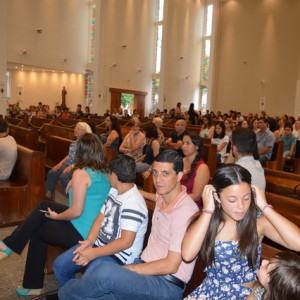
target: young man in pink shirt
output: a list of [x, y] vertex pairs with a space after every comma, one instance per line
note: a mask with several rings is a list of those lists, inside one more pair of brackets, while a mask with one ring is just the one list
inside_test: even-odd
[[195, 261], [188, 264], [182, 261], [181, 252], [181, 244], [191, 217], [198, 209], [197, 205], [187, 193], [185, 187], [181, 186], [180, 181], [183, 174], [183, 163], [182, 158], [175, 150], [168, 150], [163, 152], [156, 157], [152, 169], [153, 178], [157, 193], [156, 198], [156, 205], [153, 215], [151, 233], [149, 237], [147, 246], [143, 252], [140, 259], [133, 264], [125, 266], [121, 266], [112, 262], [103, 262], [84, 274], [81, 280], [71, 280], [59, 290], [59, 299], [106, 299], [139, 300], [171, 299], [174, 300], [181, 299], [187, 282], [191, 277], [194, 267]]

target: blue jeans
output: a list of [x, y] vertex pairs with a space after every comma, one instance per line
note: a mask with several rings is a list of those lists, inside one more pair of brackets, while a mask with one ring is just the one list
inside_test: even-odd
[[74, 256], [73, 252], [81, 245], [77, 244], [60, 255], [56, 258], [53, 265], [55, 276], [58, 282], [60, 287], [64, 286], [66, 283], [75, 278], [75, 274], [81, 270], [87, 268], [95, 264], [98, 264], [104, 261], [115, 261], [112, 257], [108, 256], [99, 257], [90, 262], [87, 267], [78, 265], [71, 260], [75, 257]]
[[71, 170], [67, 173], [63, 173], [63, 171], [67, 166], [65, 163], [61, 168], [56, 171], [49, 170], [46, 181], [46, 191], [53, 192], [58, 181], [60, 180], [62, 185], [63, 191], [65, 191], [68, 183], [71, 179], [74, 171], [74, 169]]
[[163, 276], [152, 276], [139, 274], [112, 262], [102, 262], [99, 264], [95, 264], [90, 266], [83, 275], [81, 279], [73, 279], [60, 288], [58, 295], [60, 300], [95, 299], [108, 299], [137, 300], [181, 300], [184, 290], [166, 280]]
[[47, 218], [44, 213], [40, 212], [40, 209], [46, 210], [48, 207], [57, 212], [57, 213], [61, 213], [68, 209], [68, 207], [59, 203], [52, 201], [42, 201], [10, 235], [3, 239], [4, 243], [16, 253], [20, 255], [29, 242], [27, 254], [25, 270], [22, 284], [24, 288], [38, 289], [43, 287], [44, 279], [44, 271], [47, 252], [47, 244], [63, 247], [68, 249], [78, 243], [78, 240], [82, 240], [83, 238], [70, 221], [56, 220]]

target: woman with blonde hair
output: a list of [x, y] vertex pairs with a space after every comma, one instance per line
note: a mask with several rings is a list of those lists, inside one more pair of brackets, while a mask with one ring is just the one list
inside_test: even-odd
[[69, 149], [68, 155], [64, 158], [49, 171], [47, 177], [45, 185], [46, 187], [46, 199], [52, 199], [56, 184], [59, 180], [61, 183], [64, 191], [65, 191], [68, 183], [71, 179], [74, 171], [75, 157], [76, 150], [78, 142], [85, 133], [93, 133], [90, 127], [87, 123], [83, 122], [78, 122], [74, 129], [74, 136], [77, 139], [70, 144]]
[[146, 142], [146, 139], [145, 134], [140, 131], [140, 122], [138, 118], [132, 117], [129, 121], [129, 126], [131, 127], [129, 132], [125, 137], [119, 148], [119, 151], [124, 154], [131, 156], [135, 159], [136, 159], [140, 158], [143, 154], [143, 148]]

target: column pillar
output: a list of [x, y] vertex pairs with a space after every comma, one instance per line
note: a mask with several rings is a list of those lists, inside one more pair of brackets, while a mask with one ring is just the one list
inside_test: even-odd
[[4, 116], [5, 116], [6, 112], [6, 81], [7, 59], [7, 0], [0, 0], [0, 114]]

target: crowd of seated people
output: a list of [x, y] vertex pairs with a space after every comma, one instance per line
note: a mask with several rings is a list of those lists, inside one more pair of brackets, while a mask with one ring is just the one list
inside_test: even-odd
[[[296, 140], [300, 140], [300, 118], [297, 119], [291, 115], [284, 114], [280, 117], [269, 117], [265, 111], [261, 111], [260, 114], [250, 112], [247, 116], [243, 116], [241, 112], [231, 110], [227, 113], [208, 111], [204, 113], [195, 110], [193, 103], [190, 104], [188, 110], [183, 109], [179, 101], [175, 108], [160, 110], [158, 107], [153, 115], [153, 122], [158, 128], [160, 146], [169, 147], [169, 136], [165, 137], [161, 129], [166, 120], [185, 120], [187, 125], [199, 125], [199, 134], [201, 137], [211, 139], [213, 143], [218, 144], [218, 161], [222, 163], [225, 162], [226, 156], [230, 149], [228, 146], [230, 144], [232, 131], [240, 127], [249, 129], [254, 131], [257, 135], [258, 150], [260, 155], [260, 161], [264, 167], [267, 161], [271, 158], [274, 143], [280, 141], [284, 141], [284, 161], [292, 159], [295, 154], [295, 150]], [[85, 107], [85, 112], [82, 111], [82, 105], [78, 103], [76, 111], [73, 114], [69, 112], [67, 108], [62, 109], [58, 104], [52, 112], [48, 105], [39, 102], [37, 106], [32, 106], [28, 109], [22, 110], [18, 102], [14, 104], [10, 104], [7, 113], [12, 117], [20, 118], [27, 116], [30, 118], [34, 116], [44, 118], [91, 118], [89, 106]], [[124, 140], [121, 149], [118, 148], [122, 141], [122, 137], [119, 130], [113, 130], [108, 127], [107, 133], [102, 138], [106, 147], [116, 148], [115, 150], [124, 153], [124, 141], [128, 141], [128, 135]], [[125, 118], [131, 118], [127, 110], [120, 107], [112, 115], [108, 109], [104, 116], [109, 117], [115, 117], [118, 119]], [[216, 133], [216, 123], [222, 128], [225, 124], [225, 136]], [[297, 139], [286, 139], [286, 131], [291, 126], [292, 134]], [[136, 109], [131, 113], [137, 120], [139, 116]], [[220, 144], [220, 136], [229, 139]], [[182, 135], [175, 141], [182, 141]], [[181, 151], [180, 146], [176, 150]], [[103, 140], [107, 138], [108, 142]], [[139, 129], [136, 134], [140, 132]]]
[[[160, 141], [159, 131], [164, 116], [157, 110], [156, 121], [143, 126], [138, 118], [134, 117], [129, 120], [129, 130], [123, 141], [118, 116], [106, 115], [107, 133], [100, 137], [104, 147], [111, 147], [129, 157], [127, 162], [117, 156], [108, 169], [108, 179], [104, 182], [106, 195], [101, 197], [105, 203], [94, 224], [88, 223], [92, 231], [83, 233], [75, 225], [74, 239], [66, 244], [67, 248], [74, 247], [56, 261], [56, 274], [61, 284], [60, 299], [68, 299], [72, 293], [72, 299], [89, 297], [104, 298], [110, 293], [117, 298], [135, 298], [144, 293], [143, 284], [153, 287], [159, 284], [161, 288], [157, 296], [155, 287], [148, 289], [148, 299], [171, 299], [181, 299], [184, 289], [192, 274], [193, 264], [186, 264], [199, 254], [207, 269], [207, 279], [187, 299], [218, 296], [225, 299], [235, 296], [245, 300], [252, 292], [251, 288], [259, 265], [262, 238], [266, 236], [287, 248], [300, 251], [300, 229], [281, 216], [267, 203], [265, 198], [262, 166], [256, 159], [259, 152], [262, 165], [269, 159], [276, 137], [269, 127], [271, 120], [266, 114], [243, 116], [235, 112], [225, 114], [208, 112], [202, 116], [202, 129], [197, 132], [189, 131], [188, 125], [194, 125], [192, 120], [185, 118], [179, 103], [174, 110], [174, 133]], [[100, 176], [107, 176], [102, 155], [98, 165], [86, 165], [86, 149], [93, 151], [91, 144], [95, 144], [98, 152], [103, 153], [102, 145], [98, 144], [90, 134], [91, 130], [86, 123], [78, 122], [75, 131], [78, 146], [48, 175], [48, 181], [53, 172], [63, 168], [68, 159], [74, 155], [74, 160], [70, 165], [70, 170], [75, 171], [67, 190], [71, 187], [70, 208], [59, 208], [48, 201], [39, 206], [47, 212], [34, 211], [32, 217], [38, 218], [37, 226], [41, 229], [27, 236], [31, 243], [40, 242], [47, 224], [61, 226], [62, 222], [76, 224], [77, 214], [67, 215], [68, 211], [72, 212], [85, 197], [92, 190], [91, 181], [94, 170]], [[133, 182], [135, 174], [126, 175], [126, 171], [132, 173], [143, 172], [146, 177], [152, 175], [157, 194], [151, 195], [141, 191], [143, 197], [155, 201], [154, 221], [148, 244], [142, 255], [142, 261], [128, 259], [129, 266], [123, 267], [124, 262], [118, 260], [118, 253], [128, 255], [125, 249], [130, 249], [139, 237], [138, 246], [132, 258], [137, 258], [142, 250], [141, 246], [147, 218], [144, 203]], [[209, 174], [209, 170], [202, 157], [203, 148], [202, 136], [217, 144], [220, 162], [225, 163], [227, 144], [231, 141], [235, 164], [222, 165], [215, 174]], [[300, 121], [285, 116], [277, 119], [284, 123], [279, 139], [284, 142], [284, 157], [289, 158], [294, 156], [295, 142], [299, 136]], [[43, 275], [40, 271], [33, 275], [26, 269], [22, 287], [17, 290], [20, 295], [36, 295], [41, 293]], [[20, 241], [21, 232], [0, 241], [0, 259], [10, 256], [12, 252], [21, 253], [25, 244]], [[137, 207], [129, 207], [137, 212], [133, 219], [128, 210], [131, 195], [134, 195]], [[74, 272], [87, 266], [86, 274], [80, 279], [75, 279]], [[50, 235], [45, 243], [63, 244]], [[233, 265], [227, 266], [221, 252], [226, 248], [225, 254]], [[126, 289], [120, 289], [121, 282], [135, 282]], [[118, 221], [112, 217], [117, 205], [119, 210]], [[216, 271], [214, 260], [225, 267]], [[110, 230], [111, 241], [101, 239], [107, 238], [105, 229]], [[53, 189], [49, 187], [47, 197], [52, 198]], [[263, 213], [257, 222], [257, 209]], [[226, 282], [224, 290], [218, 280]], [[80, 204], [79, 215], [85, 209]], [[31, 252], [27, 261], [31, 266]], [[188, 225], [195, 212], [199, 212]], [[39, 268], [43, 267], [44, 260], [39, 263]], [[212, 176], [212, 185], [207, 184]], [[70, 271], [66, 278], [64, 271]], [[244, 276], [240, 282], [238, 276]], [[125, 165], [132, 164], [131, 169]], [[83, 175], [86, 181], [80, 180]], [[133, 166], [133, 158], [137, 166]], [[111, 186], [109, 192], [108, 180]]]

